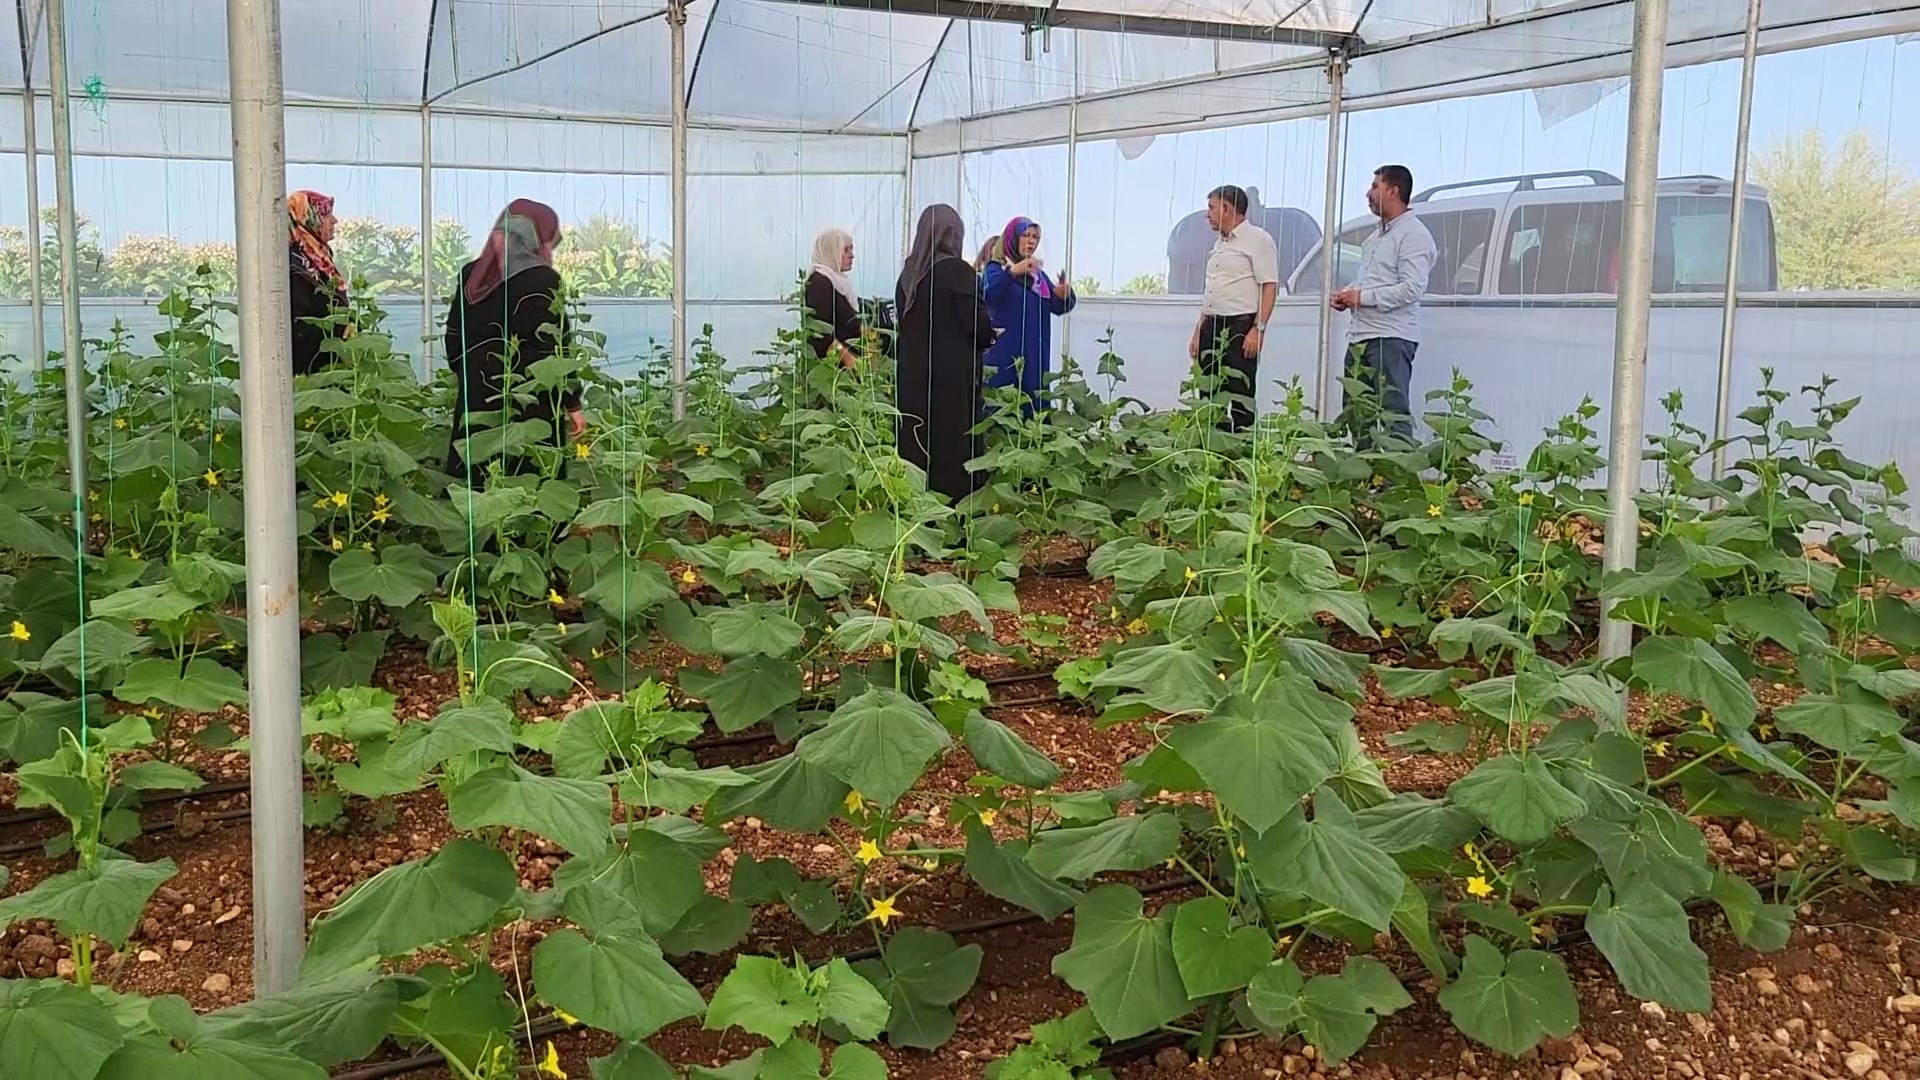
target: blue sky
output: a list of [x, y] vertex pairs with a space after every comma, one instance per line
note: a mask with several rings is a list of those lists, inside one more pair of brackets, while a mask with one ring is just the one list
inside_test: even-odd
[[[1079, 159], [1072, 273], [1115, 285], [1137, 274], [1164, 271], [1166, 232], [1219, 182], [1258, 186], [1265, 204], [1299, 206], [1319, 218], [1324, 178], [1325, 123], [1309, 119], [1246, 128], [1158, 137], [1130, 160], [1111, 142], [1083, 144]], [[876, 177], [727, 177], [692, 181], [690, 282], [694, 296], [773, 296], [792, 280], [817, 229], [831, 222], [851, 226], [863, 257], [855, 273], [862, 286], [878, 292], [891, 281], [900, 244], [902, 182]], [[1584, 168], [1623, 172], [1627, 99], [1624, 87], [1578, 115], [1545, 127], [1531, 91], [1351, 114], [1341, 192], [1343, 221], [1364, 211], [1363, 190], [1374, 166], [1391, 161], [1411, 166], [1419, 185], [1514, 173]], [[1756, 82], [1754, 146], [1812, 125], [1836, 139], [1859, 127], [1887, 146], [1908, 170], [1920, 173], [1920, 120], [1891, 106], [1920, 98], [1920, 48], [1882, 39], [1760, 58]], [[127, 234], [169, 233], [189, 242], [232, 238], [231, 174], [224, 162], [93, 159], [76, 163], [77, 201], [110, 244]], [[506, 199], [524, 195], [550, 202], [571, 222], [603, 212], [635, 222], [645, 235], [665, 239], [670, 229], [665, 177], [435, 171], [435, 210], [480, 234]], [[1064, 147], [969, 155], [962, 209], [976, 238], [1017, 213], [1042, 221], [1053, 268], [1064, 258], [1067, 172]], [[1665, 82], [1661, 172], [1731, 174], [1739, 77], [1738, 60], [1672, 71]], [[415, 226], [421, 202], [416, 170], [298, 166], [289, 167], [289, 183], [335, 194], [343, 213]], [[0, 223], [24, 221], [23, 171], [16, 154], [11, 167], [0, 164]], [[43, 192], [52, 193], [51, 162], [42, 159]], [[77, 123], [100, 123], [82, 112]]]

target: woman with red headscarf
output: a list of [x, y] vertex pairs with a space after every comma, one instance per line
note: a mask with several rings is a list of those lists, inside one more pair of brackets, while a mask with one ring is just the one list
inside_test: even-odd
[[[577, 387], [542, 392], [532, 401], [518, 400], [526, 390], [514, 385], [530, 382], [529, 366], [560, 351], [568, 342], [561, 277], [552, 265], [553, 251], [560, 238], [559, 221], [554, 209], [533, 200], [517, 199], [502, 212], [478, 257], [461, 270], [461, 285], [452, 298], [446, 328], [446, 356], [458, 386], [447, 472], [471, 480], [472, 469], [458, 451], [459, 442], [471, 434], [483, 437], [489, 429], [502, 430], [509, 421], [553, 420], [561, 408], [569, 414], [573, 436], [586, 430]], [[511, 405], [511, 415], [492, 425], [469, 426], [471, 413], [498, 413]], [[522, 471], [529, 465], [523, 456], [508, 455], [502, 462], [507, 473]], [[552, 441], [561, 446], [558, 432]]]
[[994, 387], [1020, 386], [1027, 398], [1028, 415], [1040, 403], [1044, 374], [1051, 368], [1051, 320], [1072, 310], [1077, 300], [1065, 278], [1057, 283], [1046, 274], [1036, 253], [1040, 238], [1040, 225], [1024, 216], [1010, 220], [999, 239], [998, 250], [982, 271], [984, 294], [993, 324], [1001, 334], [984, 358], [984, 365], [992, 370], [987, 384]]
[[[324, 342], [333, 335], [330, 320], [347, 302], [347, 284], [336, 263], [330, 246], [336, 231], [333, 198], [315, 191], [297, 190], [288, 195], [291, 332], [290, 352], [293, 373], [307, 376], [326, 366], [329, 360], [323, 351]], [[350, 336], [351, 327], [341, 327], [340, 337]]]

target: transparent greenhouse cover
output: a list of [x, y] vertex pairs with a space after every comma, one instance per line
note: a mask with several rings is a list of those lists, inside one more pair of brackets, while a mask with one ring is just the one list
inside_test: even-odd
[[[1591, 80], [1627, 71], [1634, 7], [1630, 0], [854, 0], [690, 0], [685, 88], [691, 125], [740, 131], [751, 156], [772, 153], [805, 172], [803, 140], [895, 172], [913, 157], [1084, 139], [1259, 122], [1324, 112], [1329, 98], [1327, 58], [1333, 48], [1351, 58], [1344, 94], [1349, 109]], [[290, 152], [305, 160], [418, 162], [420, 109], [440, 118], [516, 118], [535, 125], [572, 120], [648, 127], [667, 123], [672, 99], [666, 10], [654, 0], [284, 0], [282, 31]], [[115, 112], [116, 151], [225, 157], [223, 107], [228, 88], [225, 0], [66, 0], [72, 90]], [[1762, 50], [1775, 51], [1920, 29], [1920, 0], [1768, 0], [1763, 7]], [[1738, 54], [1747, 0], [1672, 0], [1669, 62], [1677, 66]], [[0, 75], [0, 92], [47, 86], [41, 0], [17, 0], [19, 18], [0, 19], [0, 50], [28, 61]], [[650, 168], [663, 150], [645, 134], [610, 167]], [[392, 138], [368, 138], [386, 123]], [[22, 25], [34, 47], [20, 49]]]

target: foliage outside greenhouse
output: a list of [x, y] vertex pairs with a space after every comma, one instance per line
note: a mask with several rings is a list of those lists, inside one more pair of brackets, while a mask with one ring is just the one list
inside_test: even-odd
[[[1328, 1064], [1351, 1058], [1425, 980], [1457, 1030], [1500, 1055], [1520, 1055], [1582, 1023], [1562, 945], [1586, 938], [1633, 997], [1691, 1013], [1714, 1006], [1696, 927], [1714, 921], [1760, 951], [1784, 946], [1798, 913], [1838, 891], [1913, 880], [1920, 846], [1916, 566], [1898, 470], [1851, 460], [1839, 441], [1852, 402], [1833, 385], [1763, 389], [1728, 441], [1733, 466], [1714, 479], [1715, 445], [1668, 400], [1666, 429], [1649, 441], [1660, 480], [1642, 495], [1639, 568], [1603, 574], [1596, 406], [1581, 401], [1507, 473], [1484, 467], [1496, 446], [1463, 378], [1427, 397], [1419, 441], [1356, 441], [1368, 408], [1323, 423], [1294, 385], [1251, 433], [1221, 433], [1216, 389], [1196, 374], [1171, 412], [1116, 397], [1118, 355], [1049, 375], [1049, 407], [1028, 417], [1011, 391], [993, 399], [980, 492], [951, 507], [893, 452], [890, 361], [871, 337], [854, 371], [812, 359], [805, 325], [783, 330], [750, 378], [698, 343], [685, 420], [673, 421], [665, 362], [612, 380], [591, 330], [529, 373], [527, 399], [584, 383], [589, 433], [573, 442], [501, 417], [460, 446], [473, 475], [441, 475], [452, 384], [419, 385], [363, 299], [333, 368], [295, 384], [309, 827], [351, 829], [419, 792], [441, 798], [453, 839], [364, 880], [315, 919], [299, 988], [213, 1012], [117, 990], [112, 962], [177, 866], [133, 857], [144, 801], [202, 786], [185, 750], [235, 746], [246, 646], [236, 363], [206, 277], [169, 298], [155, 350], [112, 333], [88, 388], [89, 518], [75, 550], [58, 369], [1, 391], [0, 740], [22, 807], [58, 813], [60, 869], [0, 898], [0, 926], [28, 920], [69, 942], [71, 977], [0, 979], [0, 1072], [32, 1077], [315, 1076], [393, 1046], [436, 1051], [467, 1080], [560, 1073], [548, 1034], [582, 1025], [618, 1038], [595, 1077], [678, 1076], [648, 1041], [674, 1024], [748, 1034], [757, 1048], [691, 1077], [884, 1078], [889, 1054], [953, 1039], [983, 954], [922, 914], [949, 881], [1049, 921], [1072, 914], [1072, 941], [1050, 970], [1086, 999], [985, 1070], [995, 1080], [1072, 1080], [1133, 1039], [1182, 1038], [1203, 1058], [1228, 1038], [1306, 1043]], [[996, 717], [983, 660], [1042, 666], [1087, 723], [1149, 747], [1100, 787]], [[1009, 643], [995, 628], [1022, 615], [1016, 584], [1062, 547], [1087, 552], [1086, 574], [1111, 588], [1102, 648], [1077, 655], [1037, 616]], [[1439, 719], [1395, 737], [1411, 753], [1466, 755], [1472, 767], [1440, 791], [1394, 791], [1354, 730], [1355, 704], [1370, 691], [1433, 703]], [[412, 648], [456, 688], [431, 719], [403, 717], [373, 679], [383, 659]], [[842, 869], [824, 876], [742, 851], [714, 874], [741, 820], [825, 846]], [[1702, 829], [1714, 823], [1762, 829], [1798, 853], [1760, 877], [1721, 863]], [[741, 949], [757, 917], [781, 906], [856, 960]], [[1592, 649], [1602, 603], [1637, 627], [1631, 656], [1606, 664]], [[772, 754], [750, 765], [712, 765], [706, 746], [764, 730]], [[684, 972], [696, 955], [731, 963], [705, 995]], [[528, 849], [565, 856], [542, 882], [516, 869]], [[1753, 679], [1794, 688], [1790, 702], [1756, 698]]]
[[[203, 275], [217, 295], [231, 296], [235, 290], [236, 252], [232, 242], [183, 243], [172, 236], [128, 234], [110, 249], [102, 245], [98, 228], [81, 215], [76, 221], [79, 294], [89, 297], [163, 297], [197, 283]], [[566, 230], [554, 262], [583, 295], [595, 297], [667, 297], [671, 287], [671, 251], [642, 237], [635, 228], [601, 214]], [[374, 295], [419, 294], [422, 288], [419, 229], [365, 218], [342, 219], [333, 247], [338, 264], [359, 291]], [[451, 219], [439, 219], [433, 228], [433, 271], [437, 288], [459, 279], [459, 270], [472, 255], [473, 241], [465, 227]], [[23, 300], [30, 296], [29, 251], [23, 229], [0, 225], [0, 299]], [[41, 281], [46, 296], [56, 297], [59, 274], [55, 211], [42, 212]]]

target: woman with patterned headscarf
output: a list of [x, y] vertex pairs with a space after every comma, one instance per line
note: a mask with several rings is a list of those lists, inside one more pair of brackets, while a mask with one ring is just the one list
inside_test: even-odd
[[[505, 423], [469, 429], [470, 413], [497, 413], [509, 404], [509, 385], [530, 382], [529, 367], [564, 349], [570, 337], [562, 301], [564, 285], [553, 265], [553, 251], [560, 239], [560, 222], [553, 208], [530, 199], [516, 199], [501, 213], [478, 257], [461, 269], [461, 286], [452, 298], [445, 333], [446, 357], [459, 385], [447, 463], [447, 473], [472, 484], [472, 471], [457, 448], [463, 438], [505, 428]], [[586, 426], [576, 385], [542, 394], [531, 401], [512, 401], [511, 421], [553, 420], [561, 409], [569, 415], [573, 437], [584, 433]], [[502, 463], [508, 473], [524, 470], [529, 464], [523, 455], [508, 454]], [[563, 446], [559, 432], [553, 433], [552, 443]]]
[[1023, 216], [1010, 220], [999, 239], [999, 251], [983, 272], [984, 293], [993, 324], [1001, 333], [983, 363], [992, 370], [988, 382], [993, 387], [1019, 386], [1026, 395], [1028, 413], [1039, 404], [1044, 376], [1051, 364], [1051, 320], [1072, 310], [1077, 300], [1065, 278], [1056, 283], [1046, 274], [1036, 253], [1040, 238], [1040, 225]]
[[[329, 320], [347, 301], [347, 283], [335, 263], [331, 245], [335, 234], [334, 199], [318, 192], [300, 189], [288, 195], [291, 329], [291, 361], [294, 374], [310, 375], [329, 363], [322, 346], [333, 333], [333, 326], [319, 320]], [[350, 336], [350, 328], [344, 328], [338, 336]]]

